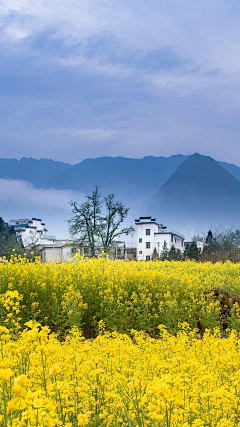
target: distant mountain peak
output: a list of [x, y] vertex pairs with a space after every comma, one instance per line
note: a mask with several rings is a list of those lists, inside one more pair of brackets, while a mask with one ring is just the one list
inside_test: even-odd
[[185, 183], [186, 188], [196, 190], [201, 188], [203, 192], [204, 191], [209, 191], [214, 183], [214, 191], [223, 191], [224, 189], [229, 187], [233, 190], [237, 191], [240, 189], [240, 185], [236, 178], [235, 178], [225, 169], [217, 162], [213, 158], [195, 153], [187, 159], [181, 163], [179, 167], [163, 186], [165, 188], [177, 182], [179, 185]]
[[160, 189], [156, 195], [148, 201], [148, 205], [152, 206], [151, 213], [155, 215], [161, 215], [164, 221], [169, 218], [173, 222], [180, 218], [186, 226], [187, 223], [196, 222], [208, 223], [208, 227], [211, 223], [220, 224], [235, 224], [239, 226], [238, 221], [240, 206], [240, 183], [226, 170], [217, 162], [209, 156], [205, 156], [195, 153], [184, 161]]

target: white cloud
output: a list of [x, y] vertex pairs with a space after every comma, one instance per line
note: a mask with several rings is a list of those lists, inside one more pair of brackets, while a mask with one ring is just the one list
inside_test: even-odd
[[14, 39], [20, 40], [26, 38], [29, 34], [29, 32], [25, 29], [21, 28], [17, 25], [12, 25], [8, 27], [7, 27], [5, 32], [7, 36], [9, 36]]
[[[208, 61], [209, 67], [222, 67], [227, 72], [240, 71], [240, 62], [236, 60], [240, 45], [239, 34], [239, 21], [240, 11], [239, 2], [235, 0], [230, 4], [222, 0], [214, 0], [210, 3], [203, 0], [196, 2], [189, 0], [183, 2], [179, 0], [158, 2], [151, 0], [118, 2], [118, 0], [82, 0], [78, 3], [74, 0], [58, 0], [54, 2], [29, 0], [3, 0], [1, 4], [0, 9], [2, 15], [11, 15], [9, 22], [9, 28], [5, 25], [5, 31], [10, 33], [17, 40], [21, 37], [32, 35], [48, 27], [55, 28], [56, 33], [55, 37], [71, 39], [73, 44], [86, 37], [90, 37], [105, 31], [112, 33], [127, 46], [141, 49], [158, 48], [162, 46], [174, 46], [179, 53], [186, 57], [193, 57], [201, 66]], [[74, 63], [73, 57], [70, 62]]]
[[45, 222], [50, 234], [56, 234], [57, 238], [65, 238], [69, 235], [67, 231], [68, 227], [66, 220], [71, 219], [71, 208], [68, 201], [74, 200], [81, 204], [84, 200], [84, 194], [70, 190], [42, 189], [36, 189], [30, 183], [25, 181], [0, 179], [0, 205], [1, 207], [0, 214], [6, 221], [20, 217], [26, 218], [27, 217], [39, 217]]
[[[228, 3], [224, 0], [200, 1], [184, 0], [163, 1], [149, 0], [80, 0], [58, 0], [54, 2], [35, 0], [1, 0], [2, 29], [0, 38], [3, 48], [2, 65], [7, 71], [1, 89], [3, 93], [1, 100], [1, 127], [2, 157], [18, 157], [22, 156], [47, 157], [75, 163], [85, 158], [111, 154], [138, 157], [146, 155], [168, 155], [180, 152], [201, 151], [204, 146], [204, 153], [218, 153], [220, 144], [228, 160], [239, 159], [236, 155], [239, 131], [239, 100], [240, 46], [239, 31], [240, 5], [237, 0]], [[177, 65], [161, 69], [161, 53], [164, 49], [172, 51]], [[158, 51], [152, 69], [150, 60], [144, 69], [144, 57], [149, 52], [154, 55], [154, 49]], [[143, 60], [140, 67], [138, 61], [139, 57]]]
[[131, 76], [134, 70], [127, 66], [123, 64], [117, 64], [107, 63], [103, 64], [98, 58], [90, 59], [86, 58], [82, 56], [71, 56], [71, 55], [67, 58], [60, 58], [59, 62], [63, 67], [70, 68], [74, 68], [85, 67], [91, 72], [97, 74], [101, 74], [105, 76], [121, 76], [121, 78], [125, 78]]

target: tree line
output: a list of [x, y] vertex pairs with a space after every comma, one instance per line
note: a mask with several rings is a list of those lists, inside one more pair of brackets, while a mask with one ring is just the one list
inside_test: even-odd
[[13, 227], [8, 225], [3, 219], [4, 218], [0, 217], [0, 258], [4, 257], [9, 260], [12, 254], [13, 256], [13, 252], [18, 255], [19, 255], [23, 256], [24, 252], [24, 250], [23, 245], [21, 240], [17, 238], [16, 233]]
[[[201, 237], [195, 236], [192, 241], [186, 245], [183, 252], [173, 246], [169, 250], [165, 240], [162, 250], [159, 255], [155, 247], [152, 256], [152, 260], [180, 260], [193, 259], [197, 261], [209, 261], [214, 263], [219, 261], [223, 262], [229, 260], [235, 263], [240, 261], [240, 230], [233, 227], [226, 229], [221, 227], [214, 230], [209, 230], [206, 236]], [[197, 240], [201, 240], [203, 244], [203, 250], [200, 249], [197, 244]]]
[[[114, 193], [102, 198], [97, 185], [91, 195], [85, 197], [86, 201], [80, 205], [74, 201], [69, 202], [72, 208], [72, 218], [68, 221], [70, 234], [73, 239], [72, 248], [89, 248], [90, 256], [95, 257], [101, 252], [110, 253], [115, 241], [119, 236], [133, 234], [134, 230], [133, 226], [127, 227], [122, 227], [127, 216], [129, 209], [125, 207], [123, 203], [115, 200]], [[194, 259], [197, 261], [209, 261], [213, 262], [230, 260], [233, 262], [240, 262], [240, 230], [233, 227], [227, 229], [221, 228], [208, 231], [207, 235], [202, 237], [195, 236], [192, 241], [186, 245], [183, 252], [173, 246], [169, 250], [165, 241], [160, 254], [154, 249], [151, 259], [170, 260], [177, 260]], [[18, 255], [24, 255], [24, 249], [21, 238], [17, 236], [13, 227], [8, 225], [0, 216], [0, 257], [10, 258], [14, 251]], [[196, 242], [201, 239], [203, 242], [203, 251], [199, 249]], [[39, 250], [35, 247], [34, 256], [39, 255]]]

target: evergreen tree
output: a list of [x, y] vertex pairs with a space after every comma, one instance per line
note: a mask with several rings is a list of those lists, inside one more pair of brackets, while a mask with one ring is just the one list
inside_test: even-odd
[[204, 254], [209, 254], [209, 255], [214, 253], [215, 251], [219, 249], [220, 245], [217, 240], [214, 236], [211, 230], [209, 230], [206, 238], [205, 245], [203, 251]]
[[184, 253], [184, 259], [192, 259], [199, 260], [200, 251], [198, 247], [197, 246], [196, 241], [195, 243], [194, 241], [189, 244], [186, 245]]
[[151, 260], [158, 260], [159, 258], [158, 253], [156, 247], [155, 247], [151, 258], [153, 259]]
[[0, 257], [1, 257], [5, 256], [8, 260], [13, 253], [13, 249], [14, 249], [16, 254], [24, 255], [23, 254], [23, 249], [22, 245], [17, 239], [15, 231], [13, 227], [8, 226], [8, 224], [4, 222], [4, 221], [1, 216], [0, 219]]
[[214, 240], [213, 234], [211, 230], [209, 230], [206, 238], [206, 244], [211, 244]]
[[168, 253], [168, 259], [171, 260], [182, 260], [182, 255], [180, 250], [175, 248], [176, 247], [172, 245], [172, 246]]
[[160, 260], [162, 260], [163, 261], [168, 259], [168, 249], [167, 244], [165, 239], [164, 242], [161, 253], [160, 254]]

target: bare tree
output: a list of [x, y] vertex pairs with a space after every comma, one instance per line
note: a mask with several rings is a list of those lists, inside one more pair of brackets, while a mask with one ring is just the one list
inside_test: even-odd
[[[109, 195], [102, 200], [97, 185], [91, 196], [86, 196], [87, 201], [79, 205], [74, 201], [70, 202], [72, 208], [73, 218], [68, 221], [69, 225], [69, 231], [73, 238], [78, 238], [74, 241], [74, 245], [79, 244], [82, 246], [89, 246], [90, 250], [91, 256], [95, 256], [102, 250], [107, 253], [111, 247], [113, 240], [123, 234], [128, 235], [134, 232], [133, 226], [120, 228], [127, 216], [129, 209], [124, 206], [121, 202], [115, 201], [114, 193]], [[101, 211], [105, 208], [105, 214]]]
[[209, 230], [207, 235], [204, 240], [204, 247], [202, 252], [200, 256], [200, 261], [211, 261], [213, 262], [230, 260], [234, 262], [240, 262], [240, 253], [239, 249], [240, 239], [240, 230], [233, 226], [226, 230], [223, 226], [219, 226], [219, 227]]

